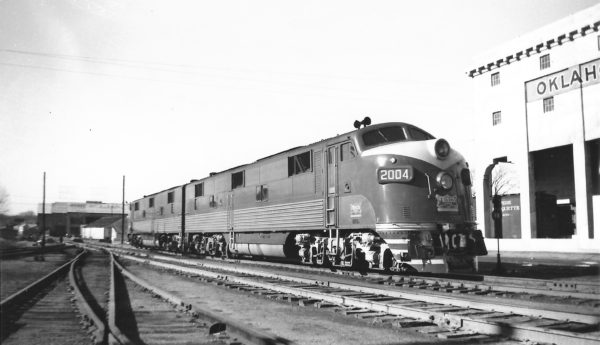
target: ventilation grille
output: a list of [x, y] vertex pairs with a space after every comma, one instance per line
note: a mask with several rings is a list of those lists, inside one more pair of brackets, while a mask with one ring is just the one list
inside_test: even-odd
[[411, 210], [410, 206], [403, 206], [401, 209], [402, 213], [402, 216], [405, 218], [411, 218]]

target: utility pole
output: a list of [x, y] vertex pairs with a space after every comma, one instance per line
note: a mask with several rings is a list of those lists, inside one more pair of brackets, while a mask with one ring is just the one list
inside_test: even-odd
[[45, 237], [46, 227], [45, 210], [46, 190], [46, 173], [44, 170], [43, 177], [43, 192], [42, 213], [42, 238], [41, 247], [44, 248], [45, 246]]
[[124, 238], [125, 222], [125, 175], [123, 175], [122, 192], [122, 219], [121, 226], [122, 224], [121, 239], [121, 243], [123, 246], [124, 242]]

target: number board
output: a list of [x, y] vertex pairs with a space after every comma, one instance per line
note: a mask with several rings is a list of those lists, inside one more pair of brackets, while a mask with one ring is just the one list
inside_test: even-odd
[[398, 183], [396, 182], [404, 183], [412, 181], [414, 176], [412, 166], [400, 166], [402, 167], [386, 168], [378, 168], [377, 172], [378, 180], [379, 184], [394, 183]]

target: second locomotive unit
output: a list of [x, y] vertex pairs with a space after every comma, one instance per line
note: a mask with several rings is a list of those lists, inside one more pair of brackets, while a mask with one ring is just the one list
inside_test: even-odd
[[487, 254], [483, 238], [472, 218], [471, 176], [465, 159], [443, 139], [437, 139], [421, 129], [406, 123], [386, 123], [369, 126], [370, 118], [355, 123], [356, 130], [305, 146], [295, 148], [185, 184], [146, 196], [132, 203], [130, 240], [133, 245], [232, 257], [286, 258], [313, 264], [396, 270], [446, 271], [461, 267], [477, 268], [477, 256]]

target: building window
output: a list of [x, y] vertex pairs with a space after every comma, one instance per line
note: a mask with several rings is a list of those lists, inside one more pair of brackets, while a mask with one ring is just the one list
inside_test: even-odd
[[163, 215], [164, 213], [164, 207], [161, 206], [160, 209], [160, 215]]
[[256, 201], [268, 201], [268, 187], [265, 185], [259, 185], [261, 186], [256, 186]]
[[239, 187], [244, 187], [244, 172], [246, 171], [242, 171], [234, 173], [231, 176], [231, 183], [232, 189], [241, 188]]
[[194, 186], [195, 190], [195, 197], [199, 197], [203, 196], [203, 183], [199, 183]]
[[355, 158], [357, 153], [355, 148], [353, 144], [351, 143], [343, 143], [341, 146], [341, 155], [340, 160], [343, 161], [347, 161]]
[[549, 112], [554, 111], [554, 97], [543, 98], [543, 112], [545, 113]]
[[288, 176], [290, 176], [306, 172], [311, 170], [311, 150], [306, 152], [302, 153], [288, 158]]
[[548, 54], [540, 56], [540, 70], [550, 68], [550, 56], [551, 55]]
[[136, 202], [134, 205], [134, 210], [137, 211], [139, 210], [139, 202]]
[[492, 74], [491, 75], [491, 85], [492, 87], [500, 84], [500, 76], [499, 72], [497, 72]]
[[169, 192], [167, 195], [167, 202], [168, 204], [172, 204], [174, 201], [174, 192]]
[[146, 216], [146, 210], [143, 210], [142, 215], [143, 218], [147, 217]]
[[149, 208], [155, 207], [154, 206], [154, 198], [149, 198]]
[[493, 126], [499, 125], [501, 122], [501, 111], [498, 111], [493, 113]]

